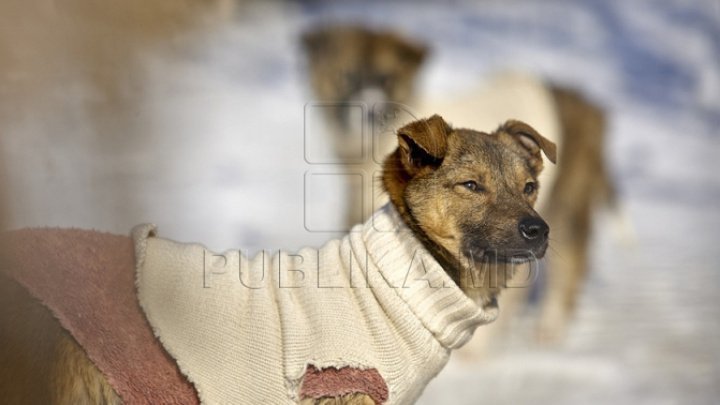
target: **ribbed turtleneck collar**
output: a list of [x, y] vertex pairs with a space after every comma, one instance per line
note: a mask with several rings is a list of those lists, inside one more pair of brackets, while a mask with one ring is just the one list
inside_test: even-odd
[[498, 313], [498, 306], [480, 306], [469, 298], [456, 284], [408, 228], [392, 204], [388, 204], [379, 210], [362, 226], [362, 238], [370, 258], [388, 283], [408, 305], [410, 309], [443, 346], [449, 349], [457, 349], [467, 342], [477, 327], [495, 320]]

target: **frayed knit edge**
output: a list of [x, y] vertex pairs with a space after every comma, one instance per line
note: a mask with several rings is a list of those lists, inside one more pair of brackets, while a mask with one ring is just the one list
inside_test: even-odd
[[136, 288], [139, 288], [139, 279], [140, 269], [143, 267], [145, 259], [147, 247], [147, 238], [157, 236], [157, 226], [154, 224], [147, 224], [136, 225], [131, 231], [131, 239], [133, 240], [134, 246], [136, 270], [135, 280]]
[[140, 281], [147, 251], [147, 239], [153, 237], [157, 237], [157, 226], [153, 224], [141, 224], [134, 227], [130, 233], [134, 243], [136, 264], [135, 273], [135, 286], [137, 290], [137, 298], [139, 305], [151, 328], [154, 335], [162, 345], [164, 350], [170, 355], [180, 371], [187, 380], [192, 384], [200, 403], [208, 403], [198, 385], [190, 375], [187, 368], [182, 362], [178, 360], [176, 354], [171, 351], [162, 337], [160, 328], [155, 327], [156, 323], [154, 319], [149, 314], [142, 299], [141, 289], [142, 289]]

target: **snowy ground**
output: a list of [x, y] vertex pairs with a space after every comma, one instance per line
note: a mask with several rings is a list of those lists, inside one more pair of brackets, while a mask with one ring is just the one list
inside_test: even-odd
[[[337, 191], [304, 196], [305, 172], [325, 169], [303, 161], [303, 107], [309, 100], [297, 38], [300, 31], [316, 22], [341, 20], [396, 27], [433, 45], [433, 57], [424, 73], [421, 94], [426, 97], [451, 94], [479, 81], [486, 73], [507, 69], [533, 72], [561, 83], [575, 85], [606, 107], [611, 116], [609, 160], [638, 239], [634, 247], [623, 246], [613, 235], [606, 216], [601, 215], [593, 249], [593, 271], [566, 344], [555, 349], [539, 348], [523, 337], [529, 327], [520, 320], [517, 334], [502, 345], [504, 350], [481, 364], [451, 363], [428, 388], [420, 403], [570, 403], [717, 403], [720, 396], [720, 257], [716, 246], [720, 241], [720, 177], [715, 166], [720, 149], [720, 3], [716, 1], [526, 1], [437, 4], [403, 3], [264, 3], [239, 6], [234, 15], [200, 32], [174, 37], [145, 50], [133, 64], [129, 89], [124, 89], [120, 107], [102, 111], [102, 95], [84, 75], [60, 75], [61, 70], [11, 66], [0, 77], [0, 127], [4, 168], [8, 173], [12, 227], [48, 225], [91, 227], [124, 234], [137, 222], [152, 221], [159, 225], [161, 235], [178, 240], [201, 241], [213, 248], [289, 248], [319, 244], [335, 234], [306, 230], [305, 216], [338, 223], [343, 216]], [[0, 31], [12, 54], [25, 52], [8, 39], [22, 31]], [[24, 94], [25, 83], [46, 83], [41, 92]], [[71, 61], [60, 66], [72, 70]]]

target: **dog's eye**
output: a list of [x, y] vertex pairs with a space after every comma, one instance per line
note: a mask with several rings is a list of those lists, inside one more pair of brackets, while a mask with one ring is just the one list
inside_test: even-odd
[[537, 184], [534, 182], [527, 182], [524, 187], [524, 192], [525, 194], [530, 195], [534, 193], [537, 189]]
[[471, 191], [478, 192], [483, 190], [483, 189], [477, 182], [471, 180], [459, 184], [463, 185], [462, 186]]

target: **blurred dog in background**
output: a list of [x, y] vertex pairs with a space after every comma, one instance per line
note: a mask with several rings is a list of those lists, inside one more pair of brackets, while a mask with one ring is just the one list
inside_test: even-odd
[[[377, 208], [388, 201], [381, 191], [379, 177], [381, 165], [386, 155], [393, 150], [395, 142], [394, 128], [390, 124], [400, 121], [397, 116], [398, 107], [413, 100], [418, 73], [429, 52], [426, 46], [389, 31], [373, 31], [353, 26], [332, 26], [308, 32], [302, 38], [303, 47], [307, 55], [311, 85], [315, 98], [322, 103], [321, 116], [332, 149], [346, 169], [362, 175], [363, 187], [350, 189], [344, 227], [348, 229], [353, 225], [364, 221]], [[407, 121], [418, 117], [408, 116]]]
[[[349, 190], [347, 227], [362, 221], [386, 200], [378, 195], [377, 176], [383, 156], [390, 151], [394, 122], [407, 120], [404, 115], [422, 115], [429, 111], [437, 111], [455, 126], [491, 128], [508, 119], [519, 119], [529, 123], [559, 146], [559, 163], [556, 169], [548, 168], [541, 178], [541, 191], [538, 204], [541, 213], [548, 218], [552, 231], [548, 275], [544, 288], [538, 335], [543, 341], [556, 341], [564, 336], [566, 326], [572, 315], [588, 269], [588, 247], [591, 234], [593, 212], [600, 202], [613, 204], [615, 197], [613, 184], [604, 164], [605, 116], [602, 109], [575, 90], [552, 85], [535, 77], [518, 74], [504, 74], [485, 80], [460, 96], [454, 95], [446, 100], [422, 100], [418, 103], [414, 97], [420, 71], [429, 51], [427, 46], [390, 31], [344, 26], [327, 26], [304, 34], [302, 41], [307, 58], [311, 86], [315, 97], [331, 107], [324, 109], [331, 144], [339, 160], [352, 172], [363, 172], [364, 186]], [[504, 313], [517, 311], [527, 300], [528, 287], [507, 290], [501, 301]], [[505, 327], [509, 317], [505, 316], [502, 321], [478, 333], [492, 335]], [[365, 144], [357, 140], [371, 133], [371, 153], [358, 153]], [[470, 346], [470, 357], [485, 349]]]

